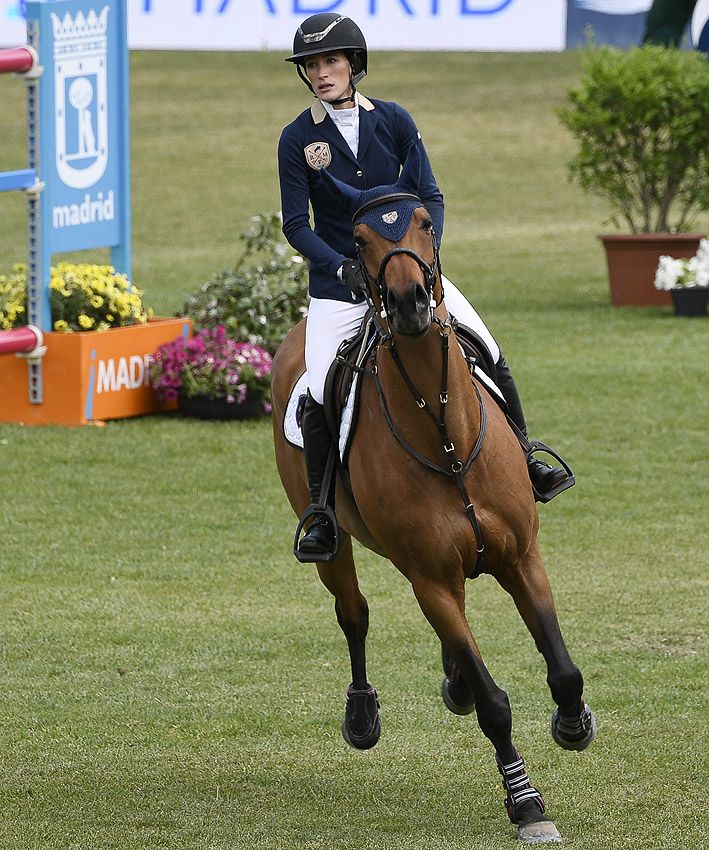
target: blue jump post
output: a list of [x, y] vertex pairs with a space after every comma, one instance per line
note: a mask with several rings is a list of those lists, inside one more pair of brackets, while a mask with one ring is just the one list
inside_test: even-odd
[[[28, 323], [44, 331], [51, 331], [50, 268], [54, 253], [109, 247], [114, 268], [131, 279], [131, 247], [127, 0], [27, 0], [27, 46], [0, 51], [0, 72], [22, 73], [27, 81], [28, 169], [0, 174], [0, 191], [25, 190], [28, 198]], [[29, 358], [29, 390], [31, 402], [42, 403], [41, 358]]]

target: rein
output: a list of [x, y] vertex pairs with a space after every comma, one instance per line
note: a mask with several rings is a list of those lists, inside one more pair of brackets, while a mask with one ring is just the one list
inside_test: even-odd
[[[450, 336], [457, 321], [449, 316], [443, 321], [433, 311], [442, 302], [436, 302], [434, 295], [436, 272], [441, 273], [438, 247], [432, 230], [433, 259], [430, 265], [413, 250], [398, 246], [385, 254], [380, 263], [376, 279], [371, 278], [363, 262], [362, 267], [370, 287], [376, 285], [381, 304], [377, 333], [380, 341], [389, 352], [407, 388], [419, 408], [424, 411], [435, 424], [443, 442], [443, 449], [450, 462], [448, 467], [436, 464], [419, 452], [400, 432], [392, 419], [380, 381], [376, 361], [379, 344], [374, 347], [371, 354], [372, 367], [365, 372], [373, 379], [382, 412], [390, 431], [405, 451], [419, 463], [429, 470], [455, 480], [464, 503], [466, 514], [476, 540], [476, 566], [471, 578], [475, 577], [483, 570], [485, 549], [482, 534], [473, 503], [465, 485], [465, 476], [482, 449], [487, 427], [487, 412], [477, 385], [473, 382], [480, 412], [480, 432], [467, 460], [463, 461], [458, 455], [446, 422], [446, 412], [449, 399], [448, 384]], [[439, 326], [442, 349], [442, 366], [438, 416], [432, 411], [408, 374], [394, 345], [394, 336], [386, 306], [386, 268], [392, 258], [401, 255], [409, 256], [417, 262], [422, 271], [428, 296], [431, 321]], [[371, 209], [400, 198], [420, 200], [415, 196], [400, 193], [377, 198], [360, 207], [353, 217], [354, 221]]]
[[378, 373], [376, 362], [377, 346], [372, 351], [372, 368], [367, 372], [373, 379], [382, 412], [392, 434], [408, 454], [427, 469], [455, 480], [464, 503], [465, 511], [475, 537], [477, 558], [476, 566], [471, 578], [475, 577], [483, 570], [485, 549], [474, 505], [465, 485], [465, 476], [482, 449], [487, 427], [487, 412], [477, 385], [473, 384], [478, 402], [480, 415], [480, 430], [475, 444], [465, 462], [457, 454], [455, 445], [450, 437], [446, 421], [446, 411], [449, 398], [448, 389], [448, 364], [450, 332], [453, 326], [449, 319], [444, 322], [435, 317], [442, 330], [440, 334], [442, 343], [442, 369], [438, 417], [433, 413], [415, 386], [393, 346], [386, 346], [406, 385], [419, 408], [424, 411], [435, 424], [442, 438], [444, 451], [450, 460], [448, 468], [434, 463], [422, 454], [404, 437], [396, 426], [389, 410]]

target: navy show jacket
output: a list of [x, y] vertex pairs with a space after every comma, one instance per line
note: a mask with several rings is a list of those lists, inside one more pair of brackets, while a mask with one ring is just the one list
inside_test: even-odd
[[[351, 211], [335, 199], [319, 177], [320, 167], [327, 167], [330, 173], [342, 181], [356, 188], [366, 189], [396, 183], [409, 150], [420, 136], [411, 115], [396, 103], [367, 99], [358, 93], [359, 117], [359, 142], [357, 158], [319, 100], [282, 130], [278, 148], [278, 159], [284, 234], [289, 243], [309, 261], [309, 291], [311, 296], [351, 302], [355, 298], [348, 288], [337, 279], [337, 272], [345, 260], [357, 256], [352, 237]], [[439, 245], [442, 236], [444, 213], [443, 197], [432, 172], [429, 160], [421, 143], [422, 163], [418, 194], [431, 216]], [[314, 230], [311, 226], [309, 203], [313, 211]]]

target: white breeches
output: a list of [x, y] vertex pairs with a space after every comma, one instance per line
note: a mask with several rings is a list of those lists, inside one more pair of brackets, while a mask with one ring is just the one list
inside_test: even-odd
[[[316, 402], [323, 404], [325, 380], [331, 364], [342, 341], [353, 337], [358, 329], [367, 310], [367, 302], [351, 303], [329, 299], [310, 298], [306, 327], [305, 356], [309, 391]], [[443, 281], [446, 306], [459, 322], [471, 328], [485, 341], [496, 363], [500, 356], [500, 350], [494, 338], [476, 311], [454, 284], [444, 276]]]
[[500, 349], [495, 339], [477, 312], [467, 299], [444, 274], [442, 277], [444, 289], [444, 301], [450, 313], [462, 324], [470, 328], [478, 334], [487, 346], [496, 364], [500, 357]]
[[305, 345], [305, 359], [308, 376], [308, 387], [311, 395], [316, 402], [323, 405], [324, 386], [328, 371], [342, 341], [355, 335], [368, 308], [367, 301], [361, 303], [311, 298], [309, 304], [307, 319]]

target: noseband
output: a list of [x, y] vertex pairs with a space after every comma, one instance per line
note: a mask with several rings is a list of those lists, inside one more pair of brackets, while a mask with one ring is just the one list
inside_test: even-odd
[[[380, 298], [381, 304], [380, 318], [385, 321], [388, 327], [388, 334], [391, 335], [390, 318], [387, 307], [387, 298], [386, 269], [390, 261], [397, 256], [408, 256], [416, 262], [422, 271], [425, 290], [428, 297], [430, 315], [433, 320], [433, 312], [440, 302], [435, 302], [434, 291], [437, 270], [440, 274], [440, 264], [439, 251], [435, 237], [435, 232], [431, 229], [431, 236], [433, 252], [433, 258], [431, 264], [427, 263], [418, 253], [408, 248], [397, 246], [385, 254], [380, 263], [376, 279], [372, 278], [362, 260], [359, 247], [357, 251], [361, 266], [369, 287], [375, 286]], [[424, 205], [420, 198], [413, 194], [395, 192], [370, 200], [357, 209], [352, 217], [353, 225], [357, 224], [364, 215], [371, 210], [398, 201], [415, 201], [419, 207]]]

